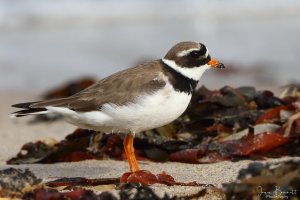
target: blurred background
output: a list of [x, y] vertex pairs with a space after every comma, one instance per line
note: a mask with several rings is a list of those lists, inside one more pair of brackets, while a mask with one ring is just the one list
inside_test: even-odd
[[206, 73], [200, 84], [204, 84], [209, 88], [217, 88], [227, 85], [238, 86], [251, 85], [271, 89], [293, 82], [299, 81], [300, 69], [300, 40], [300, 0], [254, 0], [250, 1], [242, 0], [192, 0], [188, 1], [180, 0], [165, 1], [155, 0], [150, 1], [142, 0], [33, 0], [0, 0], [0, 92], [25, 92], [38, 93], [72, 80], [85, 76], [91, 76], [99, 79], [120, 70], [146, 60], [162, 58], [172, 45], [181, 41], [190, 40], [202, 42], [209, 48], [212, 56], [223, 62], [227, 66], [226, 70], [218, 72], [212, 70]]

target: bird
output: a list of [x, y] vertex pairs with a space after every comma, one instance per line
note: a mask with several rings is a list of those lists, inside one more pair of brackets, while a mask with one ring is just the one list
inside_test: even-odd
[[198, 42], [188, 41], [176, 43], [163, 58], [145, 62], [118, 72], [98, 81], [89, 87], [69, 97], [56, 99], [23, 103], [19, 103], [11, 106], [21, 109], [11, 114], [15, 117], [21, 117], [29, 115], [35, 115], [51, 113], [62, 115], [66, 121], [79, 127], [85, 129], [110, 133], [126, 133], [123, 143], [124, 149], [129, 165], [130, 173], [134, 173], [140, 170], [139, 166], [134, 153], [134, 136], [140, 132], [163, 126], [173, 121], [182, 115], [190, 103], [192, 95], [201, 77], [206, 70], [212, 68], [225, 68], [224, 64], [215, 59], [211, 58], [209, 51], [204, 44]]

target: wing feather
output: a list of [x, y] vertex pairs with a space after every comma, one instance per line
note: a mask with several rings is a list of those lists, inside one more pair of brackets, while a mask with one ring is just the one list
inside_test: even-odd
[[44, 108], [48, 106], [62, 107], [66, 107], [73, 110], [78, 111], [88, 111], [100, 109], [102, 105], [106, 103], [110, 103], [118, 105], [123, 105], [132, 100], [138, 96], [142, 94], [153, 92], [165, 86], [166, 82], [158, 72], [160, 71], [161, 67], [161, 62], [157, 61], [146, 62], [135, 67], [119, 72], [99, 81], [93, 85], [86, 89], [70, 97], [60, 99], [48, 100], [29, 104], [28, 108]]

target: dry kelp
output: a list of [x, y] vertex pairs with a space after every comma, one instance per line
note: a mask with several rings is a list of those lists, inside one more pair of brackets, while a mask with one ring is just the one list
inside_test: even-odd
[[[203, 87], [197, 90], [186, 112], [178, 119], [172, 123], [165, 126], [137, 134], [134, 144], [138, 160], [149, 159], [155, 161], [172, 161], [192, 163], [210, 163], [225, 160], [233, 160], [249, 158], [254, 159], [262, 159], [266, 157], [296, 156], [300, 156], [300, 92], [298, 86], [293, 85], [286, 88], [281, 97], [276, 97], [271, 91], [258, 91], [252, 87], [246, 87], [232, 88], [227, 86], [220, 89], [211, 91]], [[108, 157], [119, 159], [125, 159], [122, 142], [124, 134], [107, 134], [79, 129], [62, 141], [51, 145], [41, 142], [25, 144], [18, 155], [8, 161], [9, 164], [32, 163], [48, 163], [85, 160], [86, 159], [101, 159]]]
[[12, 168], [7, 168], [9, 169], [1, 170], [0, 173], [0, 197], [2, 197], [21, 198], [24, 194], [24, 193], [31, 192], [38, 188], [42, 187], [43, 185], [41, 182], [42, 180], [36, 177], [32, 172], [27, 169], [23, 171], [18, 169]]
[[36, 190], [32, 193], [25, 194], [25, 197], [31, 196], [36, 200], [59, 200], [64, 199], [77, 200], [81, 199], [92, 200], [98, 199], [96, 200], [142, 200], [140, 199], [147, 200], [177, 200], [181, 198], [175, 197], [169, 197], [166, 193], [163, 197], [159, 197], [150, 187], [144, 186], [136, 186], [134, 187], [130, 187], [120, 190], [118, 197], [109, 192], [102, 192], [99, 194], [95, 193], [94, 191], [80, 188], [74, 189], [67, 192], [63, 192], [56, 189], [46, 189], [42, 188]]
[[243, 199], [247, 200], [258, 199], [291, 199], [300, 200], [300, 162], [292, 161], [286, 161], [286, 162], [270, 164], [264, 165], [260, 163], [253, 163], [249, 165], [247, 169], [244, 169], [239, 172], [238, 180], [233, 183], [228, 183], [223, 185], [224, 190], [228, 199], [236, 200]]
[[[23, 170], [12, 168], [11, 168], [0, 171], [0, 197], [9, 198], [45, 200], [55, 200], [68, 199], [75, 200], [79, 199], [104, 200], [138, 200], [142, 199], [161, 200], [170, 200], [189, 199], [189, 197], [171, 197], [167, 194], [165, 194], [161, 197], [156, 194], [151, 188], [140, 184], [136, 184], [128, 183], [119, 185], [119, 182], [114, 179], [97, 179], [75, 178], [66, 178], [44, 183], [31, 172], [27, 169]], [[86, 186], [102, 186], [110, 185], [112, 184], [116, 185], [111, 189], [118, 189], [119, 191], [117, 197], [108, 191], [99, 190], [101, 187], [89, 189], [83, 188]], [[203, 196], [207, 193], [205, 189], [200, 189], [200, 193], [194, 195]], [[66, 186], [68, 187], [61, 188], [61, 186]]]
[[78, 129], [72, 134], [67, 136], [64, 140], [59, 143], [53, 143], [43, 142], [39, 141], [35, 143], [28, 143], [23, 146], [18, 154], [16, 158], [13, 158], [6, 162], [9, 164], [14, 164], [37, 163], [43, 163], [66, 162], [77, 161], [89, 159], [102, 159], [103, 155], [100, 151], [94, 152], [92, 147], [94, 142], [98, 144], [98, 136], [95, 132], [86, 130]]
[[[199, 188], [199, 192], [189, 196], [177, 197], [175, 196], [171, 197], [166, 194], [163, 196], [158, 196], [150, 187], [132, 183], [120, 184], [113, 179], [96, 179], [74, 178], [66, 178], [44, 183], [31, 172], [27, 169], [23, 170], [11, 168], [0, 171], [0, 197], [43, 200], [70, 199], [74, 200], [79, 199], [119, 200], [131, 199], [129, 200], [148, 199], [164, 200], [195, 199], [208, 196], [211, 199], [224, 199], [224, 193], [227, 199], [287, 199], [299, 199], [300, 177], [300, 162], [292, 160], [288, 161], [269, 164], [256, 163], [252, 163], [245, 169], [241, 169], [236, 182], [223, 184], [223, 190], [210, 186]], [[103, 190], [96, 187], [86, 188], [88, 186], [111, 185], [115, 185], [112, 189], [118, 189], [118, 195], [113, 194], [109, 191]]]
[[126, 173], [121, 176], [120, 181], [122, 183], [138, 183], [144, 185], [162, 184], [170, 186], [178, 185], [179, 186], [205, 186], [205, 184], [198, 183], [194, 181], [195, 182], [189, 182], [187, 183], [174, 181], [176, 180], [170, 175], [165, 172], [163, 172], [157, 175], [153, 174], [149, 171], [145, 170], [140, 170], [138, 171], [133, 173], [129, 172]]

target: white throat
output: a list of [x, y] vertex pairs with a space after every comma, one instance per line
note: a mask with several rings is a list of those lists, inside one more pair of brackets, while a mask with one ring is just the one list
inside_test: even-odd
[[196, 81], [199, 81], [201, 77], [206, 70], [210, 68], [211, 67], [207, 64], [200, 66], [202, 67], [196, 66], [191, 68], [187, 68], [183, 67], [177, 65], [174, 61], [166, 59], [162, 59], [163, 62], [170, 67], [183, 75], [190, 79], [192, 79]]

